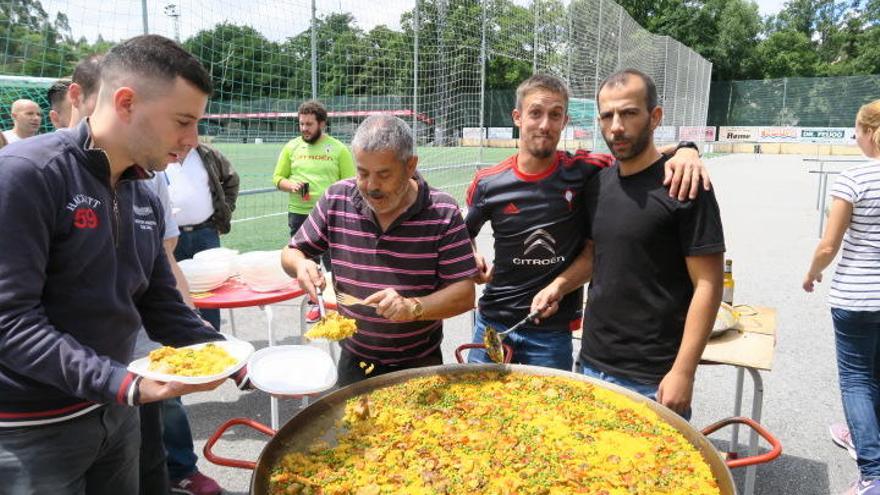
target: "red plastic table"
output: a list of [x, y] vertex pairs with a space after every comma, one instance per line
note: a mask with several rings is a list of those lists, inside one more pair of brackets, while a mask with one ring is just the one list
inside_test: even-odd
[[221, 286], [209, 292], [191, 294], [195, 306], [201, 309], [230, 309], [230, 324], [235, 335], [235, 324], [232, 309], [248, 307], [258, 307], [266, 313], [268, 325], [268, 333], [269, 345], [274, 345], [274, 336], [272, 326], [272, 314], [270, 304], [281, 302], [299, 297], [306, 293], [293, 280], [289, 287], [271, 292], [256, 292], [236, 278], [231, 278]]
[[[233, 335], [236, 334], [233, 308], [258, 307], [266, 314], [268, 341], [269, 346], [275, 345], [275, 341], [273, 329], [273, 315], [270, 304], [276, 303], [294, 299], [307, 293], [293, 280], [288, 288], [270, 292], [255, 292], [237, 278], [231, 278], [221, 286], [209, 292], [191, 294], [195, 306], [201, 309], [230, 309], [230, 324]], [[278, 429], [278, 399], [273, 396], [270, 403], [272, 428]]]

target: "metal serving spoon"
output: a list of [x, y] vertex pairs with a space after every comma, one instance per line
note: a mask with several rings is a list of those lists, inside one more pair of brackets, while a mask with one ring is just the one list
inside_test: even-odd
[[503, 352], [502, 339], [508, 334], [520, 328], [524, 325], [538, 316], [546, 308], [542, 308], [531, 313], [519, 322], [502, 332], [498, 332], [492, 327], [487, 325], [484, 332], [483, 341], [486, 348], [486, 352], [492, 362], [499, 363], [503, 363]]

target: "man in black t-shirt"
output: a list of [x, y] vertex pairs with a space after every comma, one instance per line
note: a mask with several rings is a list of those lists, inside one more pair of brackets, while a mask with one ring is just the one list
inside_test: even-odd
[[716, 315], [721, 299], [724, 240], [718, 204], [711, 190], [685, 202], [670, 197], [661, 183], [665, 160], [653, 144], [653, 132], [662, 119], [655, 86], [648, 76], [636, 70], [625, 70], [609, 76], [600, 87], [598, 96], [599, 118], [603, 136], [617, 162], [601, 171], [585, 190], [589, 242], [587, 252], [538, 295], [535, 305], [544, 297], [558, 297], [576, 289], [591, 276], [579, 362], [587, 375], [629, 387], [688, 417], [690, 409], [695, 371]]
[[[567, 112], [569, 93], [565, 82], [555, 76], [536, 74], [521, 83], [516, 92], [517, 100], [512, 116], [520, 132], [518, 153], [496, 166], [478, 171], [468, 191], [466, 224], [471, 238], [475, 238], [486, 222], [491, 223], [494, 240], [494, 267], [490, 267], [477, 252], [477, 265], [481, 272], [480, 283], [488, 283], [479, 302], [473, 341], [482, 343], [484, 328], [489, 324], [500, 332], [527, 316], [536, 294], [565, 270], [577, 256], [582, 256], [586, 233], [584, 221], [584, 187], [588, 179], [613, 162], [610, 155], [579, 151], [573, 154], [556, 150], [561, 134], [568, 122]], [[571, 370], [573, 365], [571, 331], [580, 329], [583, 299], [579, 286], [566, 296], [547, 302], [557, 312], [538, 323], [531, 322], [505, 339], [514, 349], [514, 362]], [[679, 149], [673, 144], [662, 151], [676, 155], [667, 166], [668, 176], [659, 178], [656, 184], [670, 183], [670, 193], [695, 196], [700, 181], [708, 187], [708, 178], [695, 150]], [[485, 352], [473, 351], [468, 358], [473, 362], [488, 362]], [[677, 177], [683, 177], [680, 189]]]

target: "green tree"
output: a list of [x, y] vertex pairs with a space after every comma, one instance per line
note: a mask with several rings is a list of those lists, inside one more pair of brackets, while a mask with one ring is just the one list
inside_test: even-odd
[[0, 69], [3, 73], [47, 77], [61, 77], [69, 74], [78, 59], [78, 53], [70, 37], [70, 30], [67, 18], [64, 14], [60, 14], [52, 21], [38, 0], [6, 0], [0, 3], [0, 42], [3, 46], [0, 56]]
[[816, 75], [819, 58], [811, 41], [803, 32], [792, 30], [775, 31], [766, 39], [761, 42], [757, 48], [756, 55], [761, 72], [760, 78], [778, 78], [798, 76], [806, 77]]
[[486, 77], [487, 89], [513, 89], [532, 73], [531, 48], [534, 36], [531, 27], [534, 15], [528, 9], [506, 0], [494, 0], [486, 3], [488, 24], [486, 31], [486, 43], [488, 47]]
[[224, 22], [209, 30], [200, 31], [183, 43], [185, 48], [195, 55], [210, 72], [215, 91], [215, 98], [223, 100], [249, 100], [254, 98], [267, 97], [281, 98], [285, 95], [280, 77], [284, 72], [283, 68], [275, 64], [278, 50], [277, 44], [266, 39], [261, 33], [248, 26], [239, 26]]
[[717, 22], [717, 32], [713, 38], [714, 43], [705, 48], [702, 54], [713, 63], [713, 78], [717, 80], [724, 80], [747, 79], [753, 77], [758, 69], [758, 65], [755, 57], [755, 51], [758, 44], [758, 36], [762, 27], [756, 4], [742, 0], [729, 0], [721, 9], [719, 17], [723, 22]]
[[355, 87], [360, 89], [360, 94], [410, 96], [412, 92], [413, 44], [412, 36], [402, 32], [394, 31], [383, 25], [379, 25], [372, 29], [362, 40], [363, 48], [363, 65], [355, 75]]
[[755, 77], [758, 63], [753, 56], [763, 28], [756, 4], [748, 0], [704, 0], [696, 1], [674, 0], [662, 0], [654, 2], [645, 0], [621, 0], [621, 4], [635, 21], [652, 33], [669, 36], [689, 47], [713, 63], [713, 79], [725, 80]]
[[852, 58], [850, 73], [859, 74], [880, 74], [880, 25], [874, 25], [860, 33], [855, 41], [856, 47], [854, 56]]

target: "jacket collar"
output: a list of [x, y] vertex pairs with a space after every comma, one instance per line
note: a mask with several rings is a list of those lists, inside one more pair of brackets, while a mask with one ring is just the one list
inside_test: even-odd
[[[88, 118], [86, 118], [71, 131], [76, 144], [75, 149], [84, 159], [86, 168], [96, 177], [109, 183], [110, 175], [110, 165], [109, 158], [104, 150], [95, 146], [92, 136]], [[120, 177], [120, 181], [127, 180], [140, 180], [153, 178], [154, 174], [148, 171], [136, 164], [131, 164], [123, 173]]]

